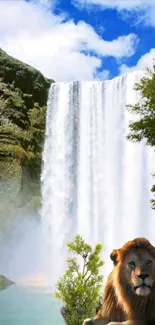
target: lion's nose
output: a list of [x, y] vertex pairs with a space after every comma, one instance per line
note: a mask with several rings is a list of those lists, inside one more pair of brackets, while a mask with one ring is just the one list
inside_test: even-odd
[[148, 276], [148, 274], [141, 274], [137, 276], [142, 279], [144, 281]]

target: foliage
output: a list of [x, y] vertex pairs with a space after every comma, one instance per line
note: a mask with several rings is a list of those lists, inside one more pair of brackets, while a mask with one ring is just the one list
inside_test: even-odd
[[[97, 306], [98, 302], [99, 295], [103, 280], [103, 276], [99, 274], [99, 270], [104, 264], [99, 255], [102, 249], [102, 244], [97, 244], [94, 249], [88, 244], [84, 240], [81, 236], [77, 235], [73, 242], [69, 242], [67, 245], [70, 252], [77, 256], [77, 258], [73, 257], [67, 259], [68, 268], [62, 277], [61, 276], [56, 285], [56, 297], [66, 304], [61, 310], [61, 313], [65, 320], [68, 325], [81, 325], [84, 319], [93, 315]], [[82, 261], [82, 269], [80, 266], [80, 262], [78, 263], [80, 257]]]
[[[39, 104], [39, 106], [43, 106], [45, 104], [47, 96], [47, 88], [48, 90], [52, 81], [44, 77], [40, 72], [26, 64], [8, 55], [4, 51], [0, 49], [0, 65], [1, 67], [0, 72], [0, 76], [6, 84], [13, 84], [14, 88], [17, 88], [21, 90], [23, 94], [28, 94], [32, 95], [32, 101], [40, 103]], [[31, 109], [33, 105], [34, 104], [32, 104]]]
[[[9, 155], [15, 158], [20, 161], [22, 165], [26, 166], [28, 167], [32, 177], [33, 178], [40, 175], [41, 161], [41, 155], [43, 146], [45, 125], [46, 106], [39, 108], [34, 107], [33, 109], [29, 111], [28, 115], [29, 119], [29, 128], [26, 130], [24, 130], [20, 127], [12, 123], [7, 123], [1, 126], [0, 125], [0, 155]], [[2, 138], [2, 144], [1, 142]]]
[[30, 175], [29, 179], [37, 179], [37, 184], [40, 176], [41, 164], [41, 156], [44, 138], [45, 127], [46, 107], [49, 86], [53, 81], [46, 78], [38, 71], [28, 65], [13, 58], [0, 49], [0, 67], [1, 65], [0, 74], [0, 165], [3, 165], [3, 160], [10, 158], [8, 157], [17, 159], [20, 163], [22, 170], [26, 171], [26, 175]]
[[[129, 124], [130, 132], [127, 138], [132, 141], [136, 142], [140, 142], [143, 139], [145, 139], [146, 143], [151, 146], [155, 147], [155, 63], [152, 70], [148, 69], [147, 70], [146, 75], [141, 79], [139, 83], [136, 83], [134, 89], [140, 93], [140, 98], [139, 102], [135, 105], [128, 105], [128, 109], [137, 116], [137, 120], [133, 121]], [[155, 200], [151, 200], [152, 204], [152, 206], [155, 210]], [[155, 186], [152, 187], [152, 192], [155, 192]]]

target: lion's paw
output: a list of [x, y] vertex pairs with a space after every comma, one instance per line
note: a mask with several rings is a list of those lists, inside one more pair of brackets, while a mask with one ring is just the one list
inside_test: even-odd
[[85, 319], [82, 325], [93, 325], [93, 319], [92, 318], [89, 318]]

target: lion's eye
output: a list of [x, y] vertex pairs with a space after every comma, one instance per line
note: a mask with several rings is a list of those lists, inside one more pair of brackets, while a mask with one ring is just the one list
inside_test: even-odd
[[135, 262], [134, 261], [130, 261], [129, 264], [131, 267], [135, 267]]
[[147, 265], [151, 265], [152, 263], [151, 259], [150, 261], [149, 259], [147, 262]]

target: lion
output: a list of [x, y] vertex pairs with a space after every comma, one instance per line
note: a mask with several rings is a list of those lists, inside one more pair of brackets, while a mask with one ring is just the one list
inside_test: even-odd
[[155, 325], [155, 247], [145, 238], [135, 238], [135, 239], [126, 243], [119, 249], [114, 249], [110, 256], [110, 257], [113, 262], [113, 269], [109, 276], [104, 290], [103, 305], [101, 309], [93, 319], [88, 319], [84, 321], [83, 325]]

